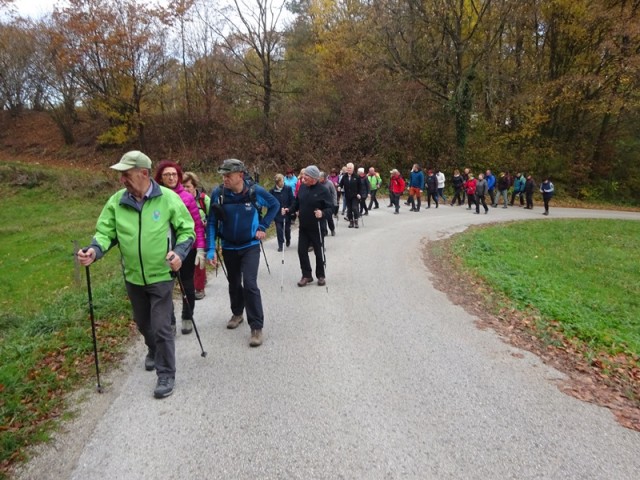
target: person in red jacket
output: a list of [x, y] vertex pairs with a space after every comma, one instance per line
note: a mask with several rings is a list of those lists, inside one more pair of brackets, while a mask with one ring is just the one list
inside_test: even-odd
[[472, 173], [469, 173], [467, 181], [464, 183], [464, 187], [468, 200], [468, 206], [467, 210], [471, 210], [473, 203], [474, 209], [477, 208], [476, 189], [477, 181]]
[[389, 190], [390, 196], [390, 202], [395, 208], [395, 214], [399, 214], [400, 202], [400, 198], [403, 193], [405, 189], [405, 182], [400, 173], [396, 168], [390, 171], [391, 176], [390, 181], [390, 186]]

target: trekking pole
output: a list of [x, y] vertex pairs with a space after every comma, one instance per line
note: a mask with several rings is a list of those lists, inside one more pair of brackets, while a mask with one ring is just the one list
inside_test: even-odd
[[[324, 236], [322, 235], [321, 226], [321, 222], [319, 218], [318, 220], [318, 229], [320, 237], [321, 243], [322, 258], [323, 264], [325, 271], [325, 277], [326, 275], [326, 254], [325, 249]], [[328, 294], [329, 293], [328, 288], [328, 286], [326, 286], [326, 290]]]
[[87, 284], [89, 309], [92, 332], [93, 343], [94, 357], [95, 367], [96, 371], [97, 385], [97, 393], [104, 393], [100, 382], [99, 363], [97, 345], [96, 330], [94, 314], [94, 310], [92, 296], [92, 292], [90, 276], [90, 269], [88, 265], [85, 268]]
[[[284, 277], [285, 259], [285, 248], [282, 248], [282, 257], [281, 262], [282, 266], [281, 271], [281, 293], [283, 290]], [[286, 216], [285, 218], [282, 227], [282, 237], [284, 240], [285, 236], [285, 232]]]
[[262, 240], [259, 240], [263, 255], [265, 262], [269, 275], [271, 274], [269, 265], [264, 247]]
[[222, 268], [226, 278], [228, 279], [228, 275], [223, 261], [222, 260], [221, 249], [219, 241], [216, 247], [216, 253], [218, 257], [218, 262], [216, 262], [216, 275], [217, 277], [218, 268], [218, 264], [220, 264]]
[[[193, 326], [199, 345], [201, 349], [201, 355], [203, 358], [207, 356], [207, 352], [204, 351], [200, 336], [197, 328], [196, 323], [193, 317], [193, 309], [190, 303], [187, 298], [183, 283], [179, 272], [172, 271], [171, 275], [177, 279], [183, 302], [188, 306], [191, 319]], [[169, 260], [173, 259], [172, 255]]]

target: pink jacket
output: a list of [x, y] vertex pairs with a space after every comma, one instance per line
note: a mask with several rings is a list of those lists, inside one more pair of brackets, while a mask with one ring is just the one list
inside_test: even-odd
[[204, 223], [203, 224], [195, 198], [187, 191], [183, 188], [182, 184], [179, 183], [173, 191], [178, 194], [186, 206], [194, 220], [196, 238], [193, 248], [206, 248]]

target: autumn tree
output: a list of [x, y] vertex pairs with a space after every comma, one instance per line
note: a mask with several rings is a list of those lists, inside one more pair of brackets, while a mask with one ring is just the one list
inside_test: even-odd
[[73, 56], [88, 105], [107, 116], [110, 122], [110, 129], [99, 137], [100, 143], [120, 145], [135, 138], [144, 146], [144, 110], [146, 97], [158, 86], [157, 78], [166, 60], [165, 52], [166, 30], [162, 11], [134, 0], [70, 0], [68, 7], [53, 11], [55, 20], [64, 26], [68, 39], [69, 50]]

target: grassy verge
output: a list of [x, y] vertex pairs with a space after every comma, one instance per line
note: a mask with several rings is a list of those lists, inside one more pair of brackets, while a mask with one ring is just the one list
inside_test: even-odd
[[444, 242], [435, 242], [426, 257], [432, 269], [449, 278], [445, 291], [454, 302], [468, 306], [479, 316], [479, 326], [493, 328], [506, 340], [516, 346], [533, 352], [550, 365], [566, 373], [569, 380], [561, 386], [562, 390], [580, 399], [609, 408], [623, 426], [640, 432], [640, 309], [638, 300], [640, 277], [636, 260], [640, 247], [640, 222], [604, 220], [554, 220], [537, 222], [523, 222], [473, 228]]
[[534, 308], [540, 313], [541, 322], [555, 322], [566, 336], [578, 338], [595, 351], [602, 350], [612, 354], [627, 353], [636, 356], [640, 355], [640, 275], [637, 262], [640, 252], [640, 222], [605, 220], [559, 220], [555, 221], [514, 223], [491, 228], [474, 229], [455, 239], [452, 246], [454, 253], [463, 259], [463, 263], [494, 288], [503, 293], [520, 309]]
[[[89, 242], [102, 204], [114, 190], [115, 184], [110, 178], [81, 171], [70, 171], [13, 163], [0, 163], [0, 194], [4, 200], [0, 213], [0, 282], [4, 288], [0, 308], [0, 478], [4, 478], [11, 464], [24, 458], [24, 448], [28, 445], [46, 439], [64, 412], [66, 394], [94, 376], [93, 351], [84, 269], [75, 265], [72, 254], [75, 240], [82, 246]], [[101, 368], [105, 368], [119, 357], [131, 335], [130, 308], [126, 299], [116, 251], [91, 268], [95, 316], [97, 323]]]

